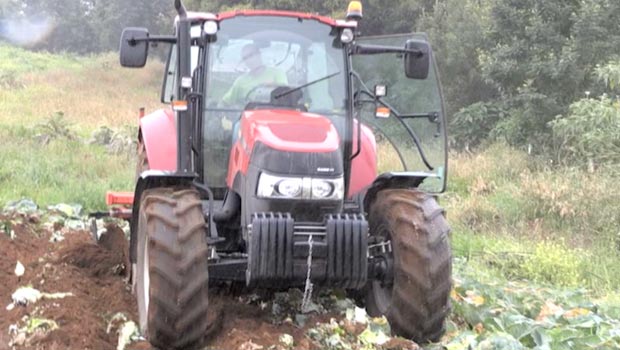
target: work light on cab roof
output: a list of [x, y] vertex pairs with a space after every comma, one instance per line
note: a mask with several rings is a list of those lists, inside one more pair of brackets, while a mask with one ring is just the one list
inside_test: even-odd
[[314, 285], [344, 289], [366, 306], [370, 316], [385, 315], [394, 333], [423, 343], [438, 341], [444, 330], [444, 321], [448, 313], [451, 284], [451, 258], [447, 222], [435, 199], [445, 188], [447, 175], [446, 121], [442, 96], [432, 51], [426, 35], [418, 33], [364, 38], [355, 30], [362, 17], [361, 1], [350, 1], [345, 18], [338, 20], [315, 14], [288, 11], [242, 9], [216, 14], [187, 12], [180, 0], [175, 1], [178, 17], [174, 23], [174, 35], [151, 36], [145, 28], [127, 28], [121, 36], [121, 65], [128, 67], [143, 67], [150, 42], [170, 44], [161, 97], [166, 107], [139, 118], [137, 182], [134, 193], [109, 195], [110, 203], [124, 209], [111, 212], [131, 220], [129, 258], [133, 267], [131, 279], [137, 297], [141, 331], [157, 349], [199, 348], [206, 344], [209, 283], [236, 283], [251, 288], [303, 288], [302, 310], [310, 304]]

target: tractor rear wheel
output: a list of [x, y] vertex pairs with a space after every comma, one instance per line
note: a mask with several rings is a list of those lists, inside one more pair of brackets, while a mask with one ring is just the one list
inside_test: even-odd
[[438, 341], [444, 332], [444, 321], [450, 310], [450, 302], [452, 258], [448, 237], [449, 229], [443, 210], [432, 197], [417, 190], [397, 189], [387, 189], [379, 192], [374, 202], [370, 205], [369, 216], [370, 233], [376, 241], [391, 241], [392, 253], [388, 253], [392, 261], [391, 279], [387, 281], [370, 281], [367, 289], [366, 304], [368, 313], [375, 317], [385, 315], [394, 333], [423, 344]]
[[206, 242], [205, 222], [198, 193], [192, 189], [157, 188], [145, 191], [140, 206], [138, 229], [138, 248], [136, 274], [136, 290], [141, 330], [154, 347], [162, 349], [190, 349], [199, 348], [204, 344], [207, 326], [208, 290], [208, 250]]

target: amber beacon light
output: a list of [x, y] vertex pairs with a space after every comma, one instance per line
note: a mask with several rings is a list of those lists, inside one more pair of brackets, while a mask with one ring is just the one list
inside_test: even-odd
[[347, 20], [351, 20], [358, 21], [362, 19], [362, 5], [361, 1], [351, 1], [348, 6], [347, 12], [346, 16]]

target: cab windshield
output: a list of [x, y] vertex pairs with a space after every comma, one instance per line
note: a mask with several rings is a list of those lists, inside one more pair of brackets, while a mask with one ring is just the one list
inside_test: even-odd
[[334, 36], [330, 35], [332, 27], [313, 20], [301, 20], [296, 18], [272, 16], [259, 16], [255, 17], [232, 18], [221, 22], [216, 41], [209, 45], [207, 84], [207, 109], [231, 109], [242, 110], [250, 102], [269, 102], [265, 94], [280, 86], [297, 87], [330, 75], [330, 77], [302, 89], [301, 104], [311, 112], [344, 112], [346, 92], [345, 86], [344, 61], [342, 50], [333, 47]]
[[346, 112], [346, 79], [345, 56], [341, 48], [333, 43], [339, 43], [330, 26], [317, 21], [281, 16], [258, 16], [254, 17], [237, 17], [221, 21], [216, 40], [208, 45], [205, 66], [207, 71], [205, 84], [204, 133], [205, 175], [209, 187], [224, 187], [233, 132], [244, 109], [259, 106], [263, 108], [289, 108], [321, 114], [332, 119], [335, 125], [343, 125]]

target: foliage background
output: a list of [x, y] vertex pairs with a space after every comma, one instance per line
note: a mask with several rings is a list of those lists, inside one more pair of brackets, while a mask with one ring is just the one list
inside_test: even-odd
[[[591, 123], [589, 117], [580, 111], [587, 106], [600, 109], [613, 108], [618, 86], [620, 47], [620, 2], [613, 0], [417, 0], [363, 0], [365, 18], [360, 27], [362, 34], [375, 35], [416, 31], [426, 31], [431, 38], [439, 65], [445, 91], [448, 116], [453, 126], [451, 139], [453, 147], [470, 149], [489, 141], [502, 140], [511, 145], [542, 154], [555, 161], [565, 162], [575, 160], [579, 163], [610, 160], [610, 155], [598, 157], [592, 155], [601, 151], [600, 142], [609, 142], [610, 136], [579, 135], [562, 126], [565, 118], [580, 125]], [[144, 26], [154, 33], [169, 33], [174, 12], [171, 0], [137, 0], [130, 2], [122, 0], [0, 0], [0, 32], [5, 41], [15, 40], [10, 29], [16, 24], [47, 23], [45, 39], [29, 43], [31, 50], [88, 54], [115, 50], [121, 30], [127, 26]], [[347, 1], [341, 0], [308, 1], [294, 0], [186, 0], [189, 9], [216, 12], [240, 8], [271, 8], [309, 12], [338, 17], [344, 17]], [[567, 152], [557, 150], [565, 145], [572, 148]], [[588, 104], [579, 100], [593, 98]]]

